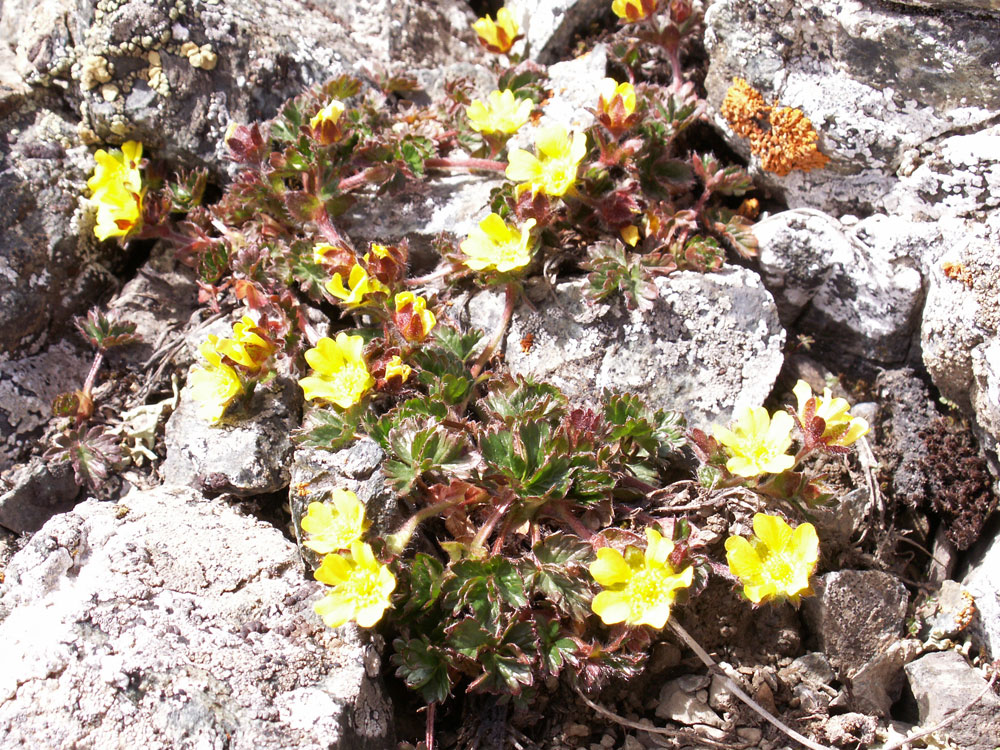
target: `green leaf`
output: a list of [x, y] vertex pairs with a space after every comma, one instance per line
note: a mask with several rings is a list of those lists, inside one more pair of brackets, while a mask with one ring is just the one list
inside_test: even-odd
[[398, 638], [392, 643], [396, 652], [392, 657], [392, 663], [397, 666], [396, 675], [402, 678], [408, 687], [419, 692], [426, 703], [442, 703], [448, 698], [451, 688], [451, 682], [448, 672], [448, 660], [438, 647], [431, 644], [426, 637], [406, 641]]
[[588, 276], [589, 287], [587, 293], [589, 298], [596, 301], [604, 300], [618, 291], [622, 294], [629, 309], [650, 310], [658, 294], [649, 270], [642, 261], [642, 256], [635, 253], [626, 252], [621, 244], [598, 243], [590, 249], [591, 257], [582, 266], [591, 272]]
[[494, 645], [497, 641], [474, 619], [469, 618], [459, 621], [447, 630], [447, 644], [461, 654], [474, 659], [478, 656], [480, 650], [487, 645]]
[[414, 613], [428, 610], [439, 597], [443, 583], [444, 567], [440, 561], [424, 553], [418, 553], [410, 564], [409, 579], [409, 595], [403, 607], [403, 616]]
[[567, 399], [557, 387], [546, 383], [539, 383], [519, 375], [515, 378], [507, 375], [489, 382], [486, 396], [478, 402], [477, 406], [488, 413], [490, 417], [509, 425], [516, 421], [523, 421], [541, 419], [559, 419], [564, 415]]
[[450, 566], [453, 577], [447, 580], [442, 588], [443, 603], [456, 615], [467, 607], [471, 610], [477, 621], [487, 627], [496, 629], [503, 603], [512, 608], [519, 608], [527, 605], [524, 584], [519, 572], [511, 562], [501, 557], [494, 557], [484, 560], [464, 559]]
[[393, 489], [401, 494], [409, 492], [419, 477], [428, 472], [447, 473], [453, 476], [463, 476], [470, 467], [469, 446], [464, 436], [450, 432], [437, 425], [428, 425], [409, 418], [391, 429], [388, 436], [390, 459], [384, 463], [383, 470]]
[[449, 354], [460, 362], [465, 362], [471, 355], [476, 346], [485, 334], [481, 330], [475, 329], [462, 333], [457, 330], [446, 325], [437, 325], [433, 331], [433, 335], [441, 350]]
[[562, 630], [559, 621], [548, 621], [544, 618], [539, 618], [537, 626], [538, 650], [541, 655], [543, 665], [553, 676], [557, 676], [566, 662], [572, 665], [577, 663], [576, 653], [578, 649], [576, 642], [568, 637], [560, 637]]
[[518, 571], [510, 561], [501, 558], [496, 563], [494, 574], [498, 592], [506, 603], [514, 607], [521, 607], [526, 605], [528, 601], [525, 595], [524, 583]]
[[561, 532], [554, 532], [533, 546], [532, 551], [536, 559], [543, 564], [561, 566], [570, 564], [587, 565], [594, 557], [593, 547], [577, 537], [573, 535]]
[[523, 497], [564, 497], [573, 482], [573, 471], [570, 458], [564, 453], [566, 445], [553, 437], [553, 428], [547, 422], [533, 421], [521, 424], [512, 430], [493, 428], [480, 436], [480, 451], [489, 468], [497, 472], [506, 479], [508, 484]]
[[380, 417], [376, 417], [371, 411], [366, 411], [364, 418], [365, 431], [385, 450], [389, 451], [389, 433], [394, 426], [408, 419], [426, 420], [433, 423], [445, 419], [448, 415], [448, 407], [440, 401], [427, 397], [415, 397], [404, 402]]
[[480, 663], [483, 668], [484, 673], [469, 685], [469, 692], [478, 690], [503, 694], [507, 693], [518, 695], [521, 691], [523, 686], [529, 686], [533, 684], [533, 676], [530, 666], [524, 662], [524, 655], [517, 654], [511, 647], [499, 652], [486, 651], [480, 655]]
[[307, 447], [331, 450], [338, 450], [354, 440], [363, 406], [355, 405], [344, 411], [333, 409], [315, 408], [308, 413], [303, 427], [293, 434], [293, 439], [297, 444]]
[[592, 547], [573, 536], [558, 532], [535, 544], [532, 551], [538, 563], [531, 571], [531, 586], [541, 592], [558, 608], [575, 619], [582, 619], [589, 614], [591, 597], [589, 578], [583, 569], [595, 557]]

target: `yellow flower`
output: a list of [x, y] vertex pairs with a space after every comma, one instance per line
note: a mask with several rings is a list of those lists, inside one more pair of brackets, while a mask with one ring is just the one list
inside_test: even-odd
[[315, 263], [323, 263], [326, 258], [326, 255], [337, 250], [336, 246], [326, 243], [315, 244], [313, 248], [313, 259]]
[[496, 22], [485, 15], [473, 23], [472, 28], [476, 32], [480, 42], [487, 50], [501, 54], [509, 52], [519, 33], [519, 27], [510, 11], [506, 7], [502, 7], [496, 14]]
[[644, 19], [656, 9], [657, 4], [657, 0], [613, 0], [612, 7], [613, 12], [621, 19], [629, 22], [633, 22]]
[[511, 90], [495, 90], [488, 95], [486, 102], [476, 99], [465, 109], [472, 128], [478, 132], [488, 135], [496, 133], [513, 134], [527, 122], [534, 107], [534, 102], [525, 98], [517, 99]]
[[804, 523], [793, 529], [780, 517], [757, 513], [753, 520], [754, 537], [749, 540], [739, 536], [729, 537], [725, 543], [729, 570], [743, 583], [745, 596], [756, 604], [777, 597], [787, 597], [797, 604], [801, 595], [812, 595], [809, 580], [817, 565], [819, 541], [813, 524]]
[[370, 246], [370, 252], [365, 254], [364, 261], [367, 263], [371, 254], [373, 254], [378, 258], [388, 258], [391, 254], [387, 247], [381, 244], [372, 242]]
[[192, 397], [199, 402], [198, 411], [199, 417], [213, 424], [220, 420], [228, 407], [245, 392], [237, 372], [230, 366], [223, 363], [220, 353], [216, 350], [210, 336], [209, 341], [203, 343], [199, 350], [203, 358], [208, 361], [208, 367], [200, 366], [192, 368], [189, 377]]
[[693, 566], [687, 566], [680, 572], [675, 571], [667, 560], [675, 545], [652, 528], [646, 528], [647, 544], [645, 553], [633, 546], [627, 547], [624, 556], [615, 549], [605, 547], [597, 550], [597, 560], [589, 566], [590, 574], [605, 590], [593, 597], [592, 608], [605, 624], [626, 623], [630, 625], [649, 625], [662, 629], [669, 617], [671, 606], [679, 590], [690, 586], [693, 579]]
[[791, 445], [791, 432], [794, 422], [788, 413], [780, 411], [769, 417], [767, 410], [762, 407], [744, 407], [736, 413], [736, 419], [732, 430], [717, 426], [713, 427], [713, 433], [716, 439], [726, 447], [731, 456], [725, 467], [732, 473], [747, 478], [767, 473], [777, 474], [793, 467], [795, 462], [794, 457], [785, 453]]
[[[815, 395], [815, 405], [814, 416], [822, 418], [825, 423], [825, 428], [822, 436], [828, 444], [847, 447], [868, 433], [870, 428], [866, 420], [850, 416], [850, 404], [845, 398], [832, 398], [830, 388], [825, 388], [822, 397]], [[799, 380], [793, 389], [798, 405], [797, 413], [800, 421], [805, 427], [805, 409], [807, 402], [814, 396], [810, 387], [804, 380]]]
[[301, 519], [301, 529], [309, 535], [303, 544], [317, 553], [324, 554], [349, 549], [352, 544], [361, 540], [369, 525], [365, 518], [365, 507], [353, 491], [337, 489], [331, 492], [331, 502], [313, 502], [309, 504], [307, 515]]
[[621, 238], [630, 246], [633, 247], [638, 243], [640, 236], [638, 228], [632, 225], [628, 225], [620, 229]]
[[599, 85], [599, 105], [601, 110], [610, 115], [614, 110], [616, 100], [620, 100], [625, 116], [631, 115], [635, 112], [636, 104], [636, 93], [632, 84], [627, 82], [619, 84], [613, 78], [604, 78]]
[[407, 341], [422, 341], [436, 325], [436, 318], [433, 312], [427, 309], [427, 303], [425, 299], [409, 291], [404, 291], [396, 294], [394, 300], [395, 308], [394, 321], [402, 334]]
[[351, 270], [348, 280], [348, 288], [344, 285], [342, 276], [339, 272], [334, 274], [332, 279], [326, 283], [325, 288], [330, 294], [339, 299], [349, 308], [359, 307], [365, 303], [365, 295], [380, 293], [388, 294], [389, 290], [386, 286], [368, 274], [366, 270], [359, 265], [355, 265]]
[[315, 129], [326, 123], [336, 125], [345, 109], [344, 104], [337, 99], [331, 99], [329, 103], [310, 119], [310, 127]]
[[115, 149], [109, 152], [98, 150], [95, 154], [95, 172], [86, 184], [92, 192], [91, 200], [97, 207], [95, 234], [101, 241], [116, 236], [126, 236], [141, 222], [142, 212], [143, 189], [139, 166], [142, 156], [142, 144], [134, 141], [126, 141], [121, 150]]
[[503, 273], [524, 267], [532, 260], [533, 250], [529, 248], [531, 239], [530, 230], [536, 223], [534, 219], [529, 219], [519, 228], [506, 224], [498, 214], [491, 213], [469, 234], [468, 238], [461, 243], [460, 248], [467, 257], [464, 262], [469, 268], [479, 271], [493, 269]]
[[398, 377], [401, 383], [406, 381], [412, 372], [412, 368], [402, 362], [399, 355], [394, 356], [386, 363], [384, 380], [388, 381], [394, 378]]
[[304, 356], [316, 374], [299, 380], [306, 400], [319, 399], [331, 402], [345, 409], [357, 403], [376, 383], [370, 374], [362, 355], [365, 340], [360, 336], [350, 336], [341, 331], [335, 340], [325, 337], [319, 340], [316, 347], [307, 351]]
[[253, 371], [259, 370], [262, 365], [275, 350], [274, 345], [258, 333], [260, 329], [249, 316], [244, 315], [241, 320], [233, 325], [234, 339], [220, 339], [213, 335], [208, 336], [210, 345], [220, 354]]
[[338, 627], [351, 620], [355, 620], [361, 627], [372, 627], [380, 620], [384, 612], [390, 605], [390, 596], [395, 588], [396, 580], [387, 567], [378, 563], [369, 545], [359, 541], [350, 544], [350, 558], [335, 553], [326, 555], [314, 575], [315, 579], [334, 588], [323, 599], [315, 604], [314, 608], [328, 627]]
[[519, 192], [530, 188], [534, 196], [539, 192], [552, 196], [563, 196], [575, 182], [579, 165], [586, 154], [586, 136], [581, 132], [574, 133], [571, 137], [564, 126], [554, 125], [540, 130], [536, 142], [539, 157], [521, 149], [513, 149], [509, 155], [506, 175], [509, 179], [523, 182], [518, 187]]

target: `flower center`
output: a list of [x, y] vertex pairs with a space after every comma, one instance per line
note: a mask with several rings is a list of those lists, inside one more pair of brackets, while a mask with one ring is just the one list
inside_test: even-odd
[[662, 604], [671, 602], [671, 589], [665, 586], [662, 573], [650, 570], [640, 570], [633, 575], [626, 587], [627, 597], [631, 610], [630, 619], [639, 620], [649, 610]]

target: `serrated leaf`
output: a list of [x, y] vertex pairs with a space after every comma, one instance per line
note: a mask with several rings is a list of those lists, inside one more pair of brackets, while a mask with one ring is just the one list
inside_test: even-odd
[[469, 690], [474, 691], [478, 690], [503, 694], [507, 693], [518, 695], [524, 686], [529, 686], [533, 684], [532, 670], [528, 664], [524, 663], [523, 656], [514, 653], [512, 648], [508, 648], [501, 652], [493, 652], [487, 651], [482, 654], [480, 660], [484, 673], [469, 685]]
[[434, 338], [440, 349], [449, 354], [461, 363], [466, 361], [471, 355], [476, 346], [485, 334], [481, 330], [473, 329], [463, 333], [446, 325], [435, 326], [433, 333]]
[[573, 535], [561, 532], [553, 532], [533, 546], [532, 551], [536, 559], [542, 564], [562, 566], [570, 564], [587, 564], [594, 556], [593, 547], [577, 537]]
[[476, 658], [483, 647], [495, 644], [495, 639], [475, 620], [471, 618], [466, 618], [451, 626], [447, 632], [447, 644], [461, 654], [470, 658]]
[[307, 447], [331, 450], [338, 450], [354, 440], [362, 410], [360, 406], [356, 405], [344, 411], [315, 408], [309, 412], [302, 428], [293, 434], [293, 439], [297, 444]]
[[573, 665], [577, 663], [576, 653], [578, 649], [576, 642], [570, 638], [562, 637], [562, 629], [558, 621], [547, 621], [543, 618], [539, 618], [537, 626], [538, 650], [541, 656], [543, 665], [553, 676], [557, 676], [566, 662]]
[[388, 438], [390, 458], [383, 465], [383, 470], [388, 480], [395, 490], [401, 494], [409, 492], [419, 477], [428, 472], [447, 473], [452, 476], [463, 476], [470, 467], [469, 446], [463, 435], [450, 432], [437, 425], [425, 426], [416, 420], [410, 418], [390, 429]]
[[409, 577], [409, 596], [404, 604], [403, 611], [404, 616], [429, 609], [439, 597], [443, 583], [444, 567], [440, 561], [424, 553], [418, 553], [410, 564]]
[[397, 638], [393, 644], [396, 653], [392, 657], [393, 664], [397, 666], [396, 675], [402, 678], [408, 687], [417, 691], [427, 704], [444, 702], [450, 694], [451, 682], [448, 672], [448, 660], [438, 647], [431, 644], [426, 637], [406, 641]]
[[488, 466], [503, 476], [511, 487], [523, 497], [564, 497], [571, 485], [573, 476], [571, 462], [568, 456], [558, 450], [562, 447], [553, 437], [553, 428], [547, 422], [533, 421], [520, 424], [512, 430], [496, 428], [488, 431], [480, 436], [480, 451]]
[[404, 402], [380, 417], [376, 417], [372, 412], [366, 411], [364, 418], [365, 431], [385, 450], [389, 450], [389, 433], [394, 426], [406, 420], [412, 419], [434, 423], [444, 419], [448, 416], [448, 407], [440, 401], [427, 397], [415, 397]]
[[557, 387], [546, 383], [539, 383], [519, 375], [515, 379], [506, 374], [504, 377], [490, 382], [485, 397], [478, 402], [478, 407], [488, 413], [491, 418], [509, 425], [516, 421], [558, 419], [564, 416], [567, 399]]

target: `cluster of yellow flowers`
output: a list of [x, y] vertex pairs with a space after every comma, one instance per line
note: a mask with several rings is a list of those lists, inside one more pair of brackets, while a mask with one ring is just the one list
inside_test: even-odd
[[[778, 474], [794, 467], [797, 458], [786, 453], [792, 444], [791, 431], [796, 421], [785, 411], [776, 412], [772, 417], [763, 407], [744, 407], [736, 412], [732, 429], [717, 426], [713, 427], [713, 434], [731, 456], [726, 464], [726, 469], [737, 476], [752, 478], [768, 473]], [[847, 447], [869, 432], [869, 426], [865, 419], [850, 416], [850, 405], [844, 398], [832, 398], [830, 389], [826, 388], [822, 396], [814, 396], [810, 387], [805, 381], [799, 380], [793, 390], [798, 402], [797, 414], [800, 424], [807, 422], [807, 407], [812, 400], [814, 417], [824, 419], [825, 427], [821, 438], [826, 445]]]
[[92, 193], [91, 200], [96, 206], [96, 223], [94, 229], [95, 235], [102, 241], [112, 237], [125, 237], [141, 224], [144, 190], [140, 170], [143, 148], [141, 143], [134, 141], [126, 141], [121, 149], [99, 150], [95, 153], [96, 166], [93, 174], [86, 184]]
[[324, 556], [319, 567], [314, 573], [314, 578], [332, 589], [314, 607], [328, 627], [338, 627], [349, 621], [356, 621], [361, 627], [372, 627], [380, 620], [384, 612], [391, 604], [390, 597], [396, 586], [396, 579], [387, 566], [378, 562], [370, 545], [361, 540], [370, 526], [366, 519], [364, 506], [352, 491], [338, 489], [331, 492], [331, 502], [310, 502], [307, 514], [301, 521], [302, 530], [308, 535], [303, 545]]
[[750, 140], [751, 151], [760, 157], [762, 168], [783, 177], [796, 169], [806, 171], [825, 166], [829, 158], [817, 150], [818, 135], [809, 120], [799, 109], [767, 105], [762, 95], [743, 79], [735, 78], [724, 99], [720, 111], [737, 134]]
[[274, 353], [275, 347], [266, 334], [249, 316], [245, 315], [233, 327], [233, 338], [220, 338], [211, 334], [198, 350], [206, 364], [192, 368], [190, 375], [192, 397], [199, 403], [198, 412], [200, 417], [212, 423], [218, 422], [232, 403], [247, 392], [246, 382], [241, 373], [251, 378], [259, 374], [268, 358]]

